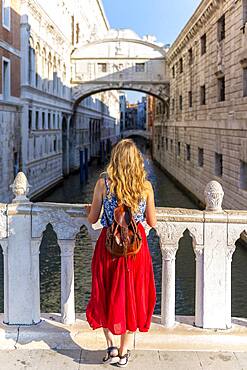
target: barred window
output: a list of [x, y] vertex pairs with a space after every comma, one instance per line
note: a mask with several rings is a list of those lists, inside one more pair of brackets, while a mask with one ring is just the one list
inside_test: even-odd
[[201, 55], [204, 55], [206, 52], [207, 47], [206, 38], [206, 34], [204, 34], [201, 38]]
[[222, 77], [218, 79], [218, 100], [219, 102], [224, 101], [225, 101], [225, 77]]
[[144, 72], [145, 70], [145, 63], [136, 63], [135, 67], [135, 71], [138, 72]]
[[218, 41], [222, 41], [225, 37], [225, 15], [224, 15], [218, 20], [217, 24], [218, 40]]
[[188, 94], [188, 98], [189, 106], [191, 109], [192, 105], [192, 91], [189, 91]]
[[188, 51], [188, 61], [189, 65], [192, 65], [193, 63], [193, 52], [191, 47]]
[[243, 96], [246, 97], [247, 95], [247, 67], [243, 68]]
[[201, 105], [205, 105], [206, 103], [206, 90], [205, 85], [204, 85], [200, 87], [200, 103]]

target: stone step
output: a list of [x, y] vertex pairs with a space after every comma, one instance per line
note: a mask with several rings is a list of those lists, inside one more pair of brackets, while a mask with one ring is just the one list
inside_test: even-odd
[[[227, 330], [204, 329], [193, 327], [194, 316], [176, 316], [176, 325], [172, 328], [167, 329], [160, 325], [160, 316], [153, 316], [153, 320], [149, 333], [144, 333], [136, 332], [133, 338], [133, 348], [137, 350], [155, 350], [178, 351], [238, 351], [247, 352], [247, 319], [233, 318], [233, 323], [232, 328]], [[93, 331], [89, 326], [85, 319], [85, 314], [77, 314], [75, 324], [71, 325], [62, 324], [58, 313], [43, 313], [41, 322], [33, 326], [19, 326], [2, 324], [4, 318], [0, 316], [1, 321], [0, 328], [0, 349], [79, 349], [81, 348], [90, 350], [105, 349], [106, 345], [104, 336], [101, 329]], [[119, 336], [117, 336], [117, 345], [119, 345]]]

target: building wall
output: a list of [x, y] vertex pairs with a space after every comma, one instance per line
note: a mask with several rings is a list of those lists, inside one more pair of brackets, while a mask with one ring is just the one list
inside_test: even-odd
[[[245, 11], [246, 1], [217, 1], [203, 0], [200, 5], [169, 50], [167, 57], [168, 66], [170, 73], [170, 118], [167, 117], [167, 112], [161, 116], [156, 116], [154, 143], [154, 158], [177, 179], [202, 201], [204, 201], [204, 189], [207, 182], [214, 179], [222, 184], [225, 192], [224, 203], [224, 208], [246, 208], [247, 200], [247, 95], [246, 89], [247, 79], [246, 69], [247, 65], [247, 32]], [[219, 36], [222, 32], [222, 22], [218, 22], [224, 14], [225, 20], [225, 34], [221, 41]], [[206, 34], [206, 53], [202, 53], [202, 36]], [[222, 84], [223, 78], [225, 82], [225, 95]], [[190, 57], [189, 51], [192, 47], [192, 63]], [[189, 90], [192, 95], [192, 103], [189, 97]], [[205, 85], [205, 102], [203, 101], [204, 89]]]
[[[20, 112], [21, 105], [20, 96], [20, 15], [20, 1], [14, 0], [10, 0], [9, 17], [6, 24], [3, 20], [3, 2], [0, 0], [0, 136], [1, 140], [0, 151], [0, 201], [8, 201], [10, 196], [11, 190], [8, 186], [12, 183], [21, 163], [21, 151]], [[10, 64], [5, 73], [3, 69], [4, 61]]]
[[[100, 2], [94, 1], [52, 1], [48, 2], [43, 0], [33, 1], [27, 1], [23, 0], [21, 10], [21, 42], [22, 64], [22, 80], [21, 84], [23, 105], [22, 112], [22, 136], [23, 170], [27, 175], [29, 181], [32, 186], [30, 196], [35, 196], [57, 183], [65, 176], [80, 167], [80, 150], [89, 149], [89, 155], [97, 155], [98, 146], [91, 147], [89, 135], [90, 125], [94, 121], [101, 122], [102, 133], [109, 131], [109, 135], [116, 140], [115, 128], [118, 117], [115, 112], [102, 111], [102, 104], [106, 106], [112, 96], [111, 92], [86, 99], [75, 110], [73, 105], [70, 82], [71, 78], [71, 65], [70, 56], [73, 49], [77, 46], [88, 42], [109, 28]], [[108, 130], [109, 122], [113, 122], [114, 134]], [[95, 143], [99, 138], [94, 138]], [[118, 95], [114, 94], [116, 100]], [[118, 106], [118, 101], [114, 103]]]

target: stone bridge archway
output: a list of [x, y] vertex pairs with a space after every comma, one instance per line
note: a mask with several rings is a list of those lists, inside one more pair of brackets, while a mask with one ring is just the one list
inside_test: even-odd
[[166, 48], [149, 36], [142, 39], [134, 32], [126, 29], [118, 30], [111, 29], [102, 39], [96, 39], [75, 49], [71, 54], [72, 72], [72, 93], [75, 106], [83, 99], [93, 94], [109, 90], [134, 90], [146, 93], [154, 96], [166, 102], [169, 100], [169, 85], [168, 70], [166, 62]]

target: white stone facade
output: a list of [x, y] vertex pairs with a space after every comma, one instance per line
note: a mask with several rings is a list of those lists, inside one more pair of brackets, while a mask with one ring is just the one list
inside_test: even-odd
[[159, 96], [164, 100], [168, 98], [168, 76], [166, 68], [166, 49], [163, 44], [159, 43], [151, 36], [139, 37], [134, 31], [127, 29], [111, 29], [99, 36], [95, 36], [88, 44], [83, 43], [73, 50], [71, 58], [73, 69], [72, 75], [73, 95], [75, 101], [79, 100], [83, 97], [103, 90], [118, 89], [127, 89], [140, 91], [154, 95]]
[[[90, 121], [93, 126], [98, 125], [103, 135], [100, 140], [110, 139], [114, 142], [118, 135], [119, 116], [118, 109], [118, 93], [110, 92], [85, 99], [75, 109], [71, 92], [71, 65], [70, 56], [73, 49], [80, 43], [88, 43], [92, 38], [106, 32], [109, 27], [101, 2], [97, 1], [69, 1], [21, 0], [21, 49], [22, 63], [21, 96], [23, 104], [21, 117], [22, 137], [22, 169], [27, 175], [32, 185], [30, 196], [35, 196], [57, 183], [72, 171], [79, 168], [79, 151], [87, 147], [90, 155], [96, 155], [99, 148], [94, 145], [90, 145]], [[110, 112], [109, 107], [110, 103], [113, 108]]]
[[224, 208], [231, 209], [246, 209], [247, 203], [247, 30], [246, 26], [247, 16], [247, 4], [245, 0], [217, 0], [213, 1], [203, 0], [200, 5], [167, 53], [167, 61], [170, 74], [170, 108], [169, 112], [157, 109], [155, 124], [154, 145], [154, 158], [173, 176], [203, 203], [204, 183], [211, 179], [215, 179], [223, 185], [225, 193], [224, 202]]

